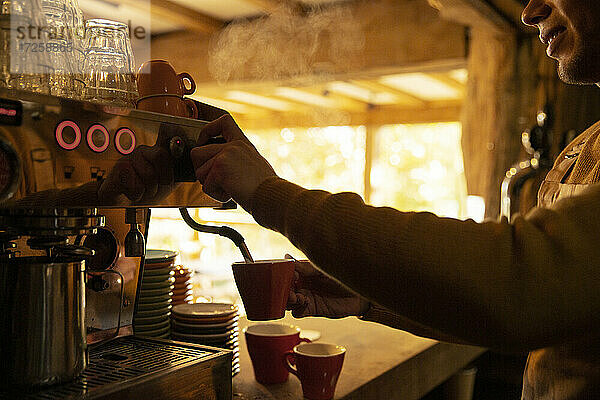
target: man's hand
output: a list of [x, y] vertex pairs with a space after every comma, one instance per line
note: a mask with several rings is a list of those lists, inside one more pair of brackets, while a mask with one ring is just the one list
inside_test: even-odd
[[130, 205], [141, 204], [148, 205], [155, 204], [168, 195], [174, 188], [173, 162], [169, 153], [165, 148], [158, 146], [151, 147], [143, 145], [138, 147], [130, 154], [118, 160], [103, 182], [98, 190], [98, 197], [101, 205]]
[[[201, 132], [197, 141], [198, 147], [192, 149], [191, 156], [197, 178], [203, 186], [204, 192], [217, 200], [224, 202], [232, 198], [245, 209], [250, 212], [250, 200], [257, 187], [267, 178], [276, 175], [270, 164], [261, 156], [257, 150], [243, 133], [230, 115], [225, 115], [206, 125]], [[210, 144], [202, 146], [209, 138], [221, 135], [228, 142], [223, 144]]]
[[368, 310], [369, 302], [318, 270], [310, 261], [306, 260], [296, 262], [295, 273], [295, 277], [288, 300], [287, 309], [292, 310], [292, 315], [297, 318], [312, 316], [318, 316], [332, 318], [338, 318], [363, 315]]

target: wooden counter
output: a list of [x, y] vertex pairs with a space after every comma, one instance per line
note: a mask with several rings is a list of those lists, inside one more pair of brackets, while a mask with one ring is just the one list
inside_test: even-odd
[[[338, 319], [312, 318], [295, 319], [287, 314], [284, 319], [279, 321], [297, 325], [303, 329], [320, 331], [321, 335], [320, 341], [344, 345], [347, 349], [344, 365], [336, 388], [335, 399], [386, 399], [417, 400], [465, 366], [483, 352], [484, 348], [443, 343], [418, 337], [411, 334], [374, 323], [351, 318]], [[245, 338], [241, 331], [243, 327], [255, 323], [240, 318], [240, 356], [241, 372], [233, 378], [233, 400], [291, 399], [303, 399], [300, 381], [292, 374], [286, 383], [266, 386], [255, 381], [251, 363], [246, 346]]]

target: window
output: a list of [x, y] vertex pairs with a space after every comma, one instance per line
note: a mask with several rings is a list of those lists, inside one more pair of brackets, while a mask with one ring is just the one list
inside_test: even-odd
[[371, 189], [370, 203], [379, 206], [391, 206], [404, 211], [430, 211], [442, 216], [460, 218], [466, 216], [466, 183], [464, 176], [462, 153], [460, 145], [461, 132], [459, 123], [435, 123], [437, 124], [389, 125], [381, 127], [376, 131], [373, 162], [370, 175]]

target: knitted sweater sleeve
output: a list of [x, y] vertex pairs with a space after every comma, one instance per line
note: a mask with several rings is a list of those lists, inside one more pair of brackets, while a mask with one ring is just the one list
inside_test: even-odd
[[427, 326], [415, 322], [375, 303], [370, 303], [369, 308], [365, 314], [359, 317], [359, 319], [385, 325], [389, 327], [410, 332], [418, 336], [457, 344], [464, 344], [471, 345], [472, 343], [466, 341], [446, 334]]
[[283, 234], [317, 266], [365, 297], [407, 320], [469, 343], [511, 351], [525, 351], [562, 342], [598, 326], [600, 317], [600, 280], [596, 279], [600, 256], [600, 248], [594, 239], [600, 230], [600, 186], [596, 185], [580, 196], [558, 202], [553, 209], [536, 208], [525, 217], [516, 216], [510, 224], [506, 221], [478, 223], [438, 217], [428, 212], [401, 212], [392, 208], [367, 206], [359, 196], [352, 193], [333, 194], [318, 190], [308, 190], [277, 177], [272, 177], [262, 183], [251, 198], [251, 211], [256, 221], [263, 226]]

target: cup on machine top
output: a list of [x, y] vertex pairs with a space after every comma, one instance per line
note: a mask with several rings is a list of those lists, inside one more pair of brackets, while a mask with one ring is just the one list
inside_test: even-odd
[[197, 107], [193, 100], [184, 98], [185, 95], [194, 93], [196, 86], [192, 77], [187, 72], [177, 73], [167, 61], [161, 60], [151, 60], [140, 65], [136, 79], [138, 91], [140, 96], [136, 103], [136, 107], [142, 110], [196, 119], [198, 115]]
[[73, 56], [75, 29], [73, 25], [75, 10], [70, 0], [41, 0], [42, 13], [45, 20], [45, 26], [57, 33], [43, 38], [44, 46], [47, 51], [43, 52], [45, 58], [44, 62], [51, 68], [52, 72], [49, 77], [50, 94], [70, 98], [78, 98], [83, 90], [83, 81], [74, 79], [78, 68], [76, 60]]
[[[181, 97], [185, 95], [193, 94], [196, 88], [196, 85], [192, 77], [186, 72], [177, 74], [173, 67], [165, 60], [151, 60], [142, 64], [138, 70], [137, 79], [137, 86], [140, 98], [155, 95], [175, 95]], [[186, 82], [190, 85], [188, 89]]]

